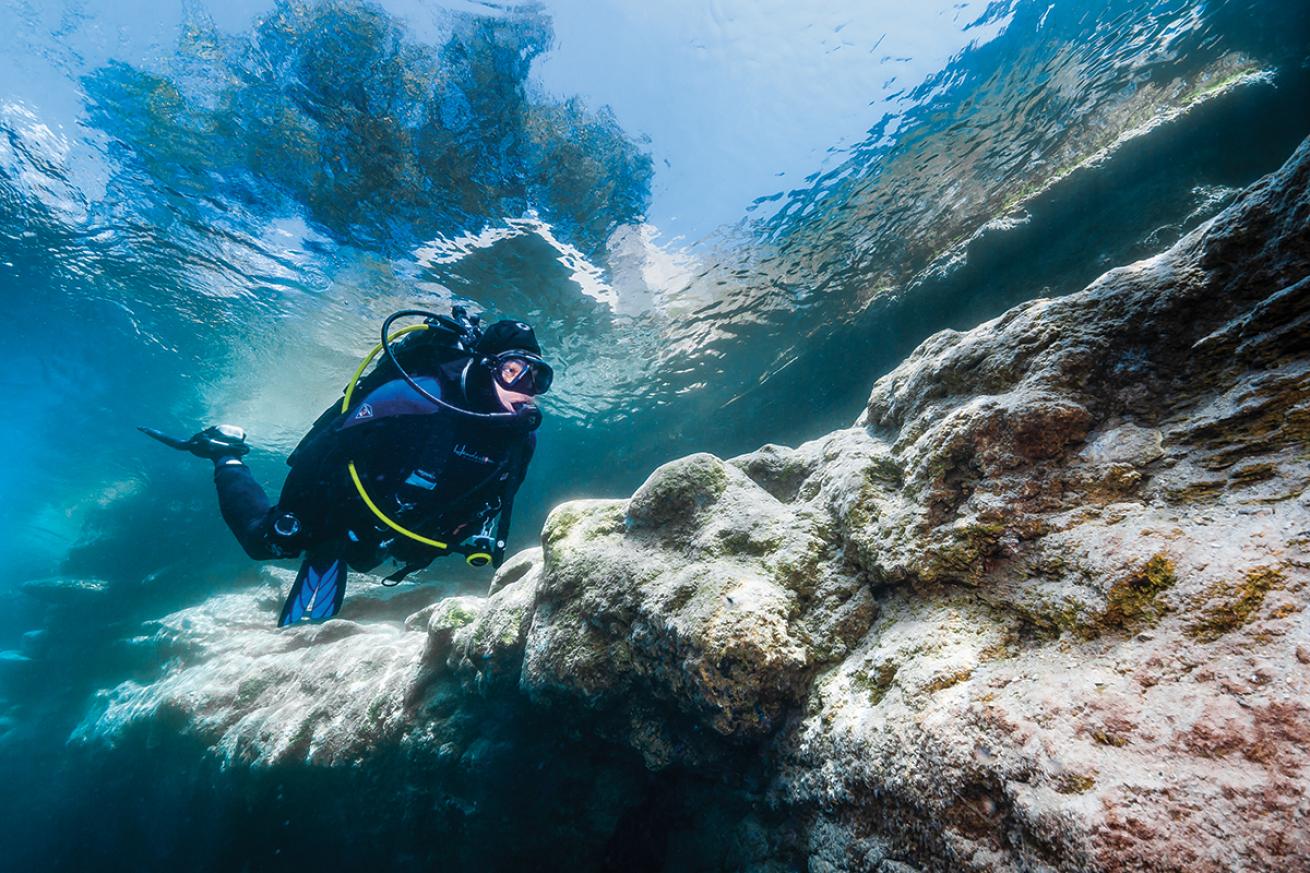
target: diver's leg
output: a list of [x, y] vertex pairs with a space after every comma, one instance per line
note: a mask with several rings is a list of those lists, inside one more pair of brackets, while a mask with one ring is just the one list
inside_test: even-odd
[[246, 553], [255, 560], [293, 557], [303, 549], [301, 527], [297, 517], [271, 506], [266, 494], [240, 459], [250, 451], [244, 430], [238, 426], [224, 424], [208, 427], [186, 440], [174, 438], [152, 428], [142, 427], [138, 429], [164, 445], [212, 460], [215, 468], [214, 478], [222, 517]]
[[275, 512], [262, 488], [255, 480], [248, 467], [236, 457], [215, 459], [214, 479], [222, 517], [247, 554], [253, 559], [260, 560], [288, 556], [275, 548], [271, 535]]

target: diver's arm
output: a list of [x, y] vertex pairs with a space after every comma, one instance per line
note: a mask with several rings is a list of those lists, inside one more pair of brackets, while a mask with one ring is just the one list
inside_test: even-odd
[[516, 474], [508, 483], [501, 495], [501, 509], [497, 523], [495, 538], [493, 542], [492, 561], [493, 567], [497, 568], [503, 563], [509, 534], [514, 500], [516, 493], [526, 476], [527, 469], [534, 454], [536, 443], [536, 433], [529, 433], [524, 441], [521, 460]]

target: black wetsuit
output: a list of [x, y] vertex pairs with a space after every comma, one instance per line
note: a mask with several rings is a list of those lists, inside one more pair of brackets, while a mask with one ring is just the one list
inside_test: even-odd
[[[422, 536], [452, 544], [477, 533], [488, 537], [495, 566], [503, 557], [513, 499], [535, 449], [535, 434], [524, 428], [481, 422], [442, 409], [417, 393], [386, 361], [358, 385], [349, 409], [342, 413], [340, 400], [324, 412], [287, 461], [292, 468], [277, 504], [273, 506], [246, 466], [238, 461], [216, 464], [215, 477], [222, 516], [249, 556], [256, 559], [286, 558], [327, 545], [353, 568], [366, 572], [389, 556], [405, 565], [404, 573], [425, 565], [444, 552], [393, 531], [364, 503], [348, 469], [352, 461], [369, 498], [390, 519]], [[397, 349], [403, 365], [425, 390], [460, 408], [490, 412], [498, 409], [489, 373], [472, 357], [413, 340]]]

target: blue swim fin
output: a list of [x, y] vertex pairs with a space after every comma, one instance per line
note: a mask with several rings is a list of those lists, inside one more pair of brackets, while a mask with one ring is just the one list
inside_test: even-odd
[[278, 621], [278, 627], [284, 627], [304, 621], [320, 621], [333, 617], [340, 609], [343, 601], [347, 579], [347, 566], [335, 551], [308, 554], [292, 586]]

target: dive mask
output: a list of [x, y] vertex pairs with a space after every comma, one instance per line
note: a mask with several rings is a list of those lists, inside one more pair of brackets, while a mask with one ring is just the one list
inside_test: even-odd
[[496, 382], [506, 390], [529, 395], [538, 395], [548, 392], [553, 380], [553, 369], [539, 356], [520, 350], [512, 350], [493, 356], [490, 360]]

